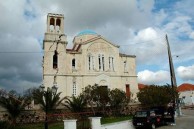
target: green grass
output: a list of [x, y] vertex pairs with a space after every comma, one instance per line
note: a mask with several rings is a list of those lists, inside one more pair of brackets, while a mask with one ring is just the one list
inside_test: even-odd
[[101, 124], [105, 124], [117, 122], [128, 120], [132, 119], [132, 116], [122, 116], [120, 117], [109, 117], [101, 118]]

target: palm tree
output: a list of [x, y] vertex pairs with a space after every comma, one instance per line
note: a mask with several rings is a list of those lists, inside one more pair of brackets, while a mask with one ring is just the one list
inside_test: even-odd
[[47, 109], [48, 114], [49, 113], [53, 112], [62, 102], [64, 99], [63, 97], [61, 100], [60, 96], [61, 92], [54, 94], [53, 94], [51, 89], [49, 88], [46, 90], [48, 91], [42, 92], [38, 89], [34, 90], [33, 95], [33, 96], [35, 103], [41, 104], [40, 105], [40, 107], [45, 113]]
[[8, 97], [0, 97], [0, 105], [7, 110], [7, 114], [8, 113], [11, 120], [11, 122], [14, 126], [16, 124], [16, 120], [21, 113], [23, 109], [24, 111], [25, 106], [24, 99], [20, 96], [14, 96], [13, 98], [13, 96], [9, 94]]
[[[41, 91], [38, 89], [34, 90], [33, 95], [33, 96], [35, 103], [36, 103], [40, 104], [40, 108], [45, 112], [45, 121], [44, 126], [45, 124], [45, 129], [48, 129], [48, 116], [47, 116], [48, 114], [53, 112], [61, 103], [64, 99], [65, 98], [60, 99], [60, 96], [61, 92], [57, 93], [53, 93], [52, 91], [53, 90], [48, 87], [46, 91]], [[44, 89], [44, 86], [39, 87], [43, 89]]]
[[72, 112], [83, 112], [85, 107], [86, 107], [86, 101], [84, 99], [83, 95], [78, 95], [80, 96], [75, 97], [77, 96], [68, 97], [70, 98], [67, 97], [65, 102], [64, 105], [64, 106]]

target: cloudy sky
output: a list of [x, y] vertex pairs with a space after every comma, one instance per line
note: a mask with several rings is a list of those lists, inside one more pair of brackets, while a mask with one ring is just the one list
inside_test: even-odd
[[85, 29], [90, 29], [101, 35], [110, 41], [120, 46], [120, 51], [127, 54], [137, 55], [137, 73], [139, 83], [150, 84], [163, 84], [170, 83], [169, 75], [169, 68], [166, 43], [165, 38], [165, 34], [168, 34], [169, 41], [172, 53], [178, 85], [185, 83], [194, 83], [194, 15], [193, 10], [194, 0], [0, 0], [0, 84], [0, 88], [6, 89], [8, 90], [13, 89], [21, 92], [31, 87], [40, 85], [42, 81], [42, 55], [43, 57], [42, 43], [46, 27], [46, 17], [48, 13], [57, 13], [64, 14], [65, 18], [65, 33], [68, 39], [68, 47], [71, 48], [73, 37], [81, 31]]

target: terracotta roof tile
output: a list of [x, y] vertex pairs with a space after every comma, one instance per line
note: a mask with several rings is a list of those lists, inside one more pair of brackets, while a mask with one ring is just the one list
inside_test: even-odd
[[138, 84], [138, 89], [140, 90], [146, 87], [146, 85], [139, 83]]
[[178, 92], [190, 91], [193, 90], [194, 92], [194, 85], [192, 84], [185, 83], [181, 84], [181, 85], [177, 87]]

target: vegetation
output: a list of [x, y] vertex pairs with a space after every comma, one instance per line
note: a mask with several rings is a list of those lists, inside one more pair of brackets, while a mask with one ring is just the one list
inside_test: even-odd
[[[107, 108], [115, 111], [116, 109], [117, 114], [118, 114], [122, 113], [120, 111], [128, 104], [130, 100], [126, 95], [124, 91], [117, 89], [115, 89], [111, 90], [106, 87], [102, 86], [99, 86], [96, 84], [92, 86], [90, 85], [86, 87], [82, 94], [83, 95], [85, 100], [87, 104], [92, 110], [94, 115], [96, 115], [96, 112], [103, 112], [101, 113], [105, 114]], [[96, 106], [94, 111], [94, 105]]]
[[92, 86], [90, 85], [84, 88], [86, 89], [82, 92], [85, 102], [86, 100], [87, 105], [89, 105], [94, 115], [95, 115], [94, 105], [93, 101], [94, 103], [94, 97], [95, 97], [93, 93], [97, 85]]
[[[124, 106], [125, 108], [128, 104], [130, 99], [126, 96], [125, 92], [118, 89], [113, 89], [115, 90], [111, 90], [109, 94], [110, 101], [109, 101], [111, 109], [113, 110], [117, 110], [119, 109], [120, 111], [124, 109]], [[115, 112], [118, 113], [118, 111]]]
[[97, 108], [100, 112], [101, 110], [103, 114], [105, 113], [105, 109], [109, 103], [110, 99], [108, 95], [109, 95], [109, 91], [111, 91], [106, 87], [102, 86], [98, 86], [96, 85], [92, 92], [93, 97], [94, 95], [93, 99], [93, 103], [97, 106]]
[[[119, 117], [105, 117], [101, 118], [101, 124], [105, 124], [117, 122], [128, 120], [132, 119], [132, 116], [121, 116]], [[42, 123], [37, 123], [35, 124], [31, 124], [17, 125], [17, 126], [13, 128], [14, 127], [8, 128], [1, 128], [4, 129], [42, 129], [44, 128], [44, 124]], [[49, 123], [49, 129], [64, 129], [64, 125], [63, 122], [59, 122], [55, 123]], [[4, 127], [8, 127], [6, 126], [8, 125], [4, 126]]]
[[25, 100], [25, 103], [27, 104], [28, 108], [29, 106], [34, 99], [33, 97], [33, 93], [37, 90], [39, 90], [37, 88], [33, 87], [31, 88], [30, 88], [25, 91], [24, 90], [24, 95], [23, 96]]
[[[109, 93], [109, 89], [107, 87], [103, 87], [99, 86], [96, 84], [92, 86], [90, 85], [84, 88], [86, 89], [82, 92], [82, 93], [84, 100], [86, 103], [91, 109], [94, 115], [96, 115], [97, 109], [98, 111], [102, 110], [103, 112], [105, 111], [105, 107], [108, 105], [109, 101], [110, 100], [108, 95]], [[95, 105], [95, 110], [94, 108]]]
[[16, 122], [17, 116], [18, 118], [25, 106], [25, 102], [23, 97], [17, 95], [16, 92], [11, 91], [8, 96], [1, 96], [0, 99], [0, 105], [7, 110], [8, 115], [9, 113], [9, 118], [13, 126], [14, 124], [15, 126]]
[[[52, 114], [59, 105], [62, 104], [73, 113], [77, 113], [84, 112], [89, 109], [91, 109], [93, 113], [92, 116], [100, 115], [103, 116], [115, 116], [114, 111], [117, 115], [121, 115], [124, 107], [128, 104], [129, 100], [126, 96], [125, 92], [122, 91], [118, 89], [109, 90], [107, 87], [95, 85], [91, 86], [91, 85], [87, 86], [80, 95], [76, 97], [77, 96], [66, 97], [61, 99], [60, 96], [61, 92], [59, 93], [53, 94], [50, 88], [43, 92], [36, 88], [31, 88], [26, 91], [25, 92], [24, 96], [22, 96], [18, 95], [16, 99], [3, 97], [0, 98], [0, 104], [7, 109], [10, 115], [10, 118], [12, 118], [12, 123], [13, 123], [17, 125], [14, 127], [9, 125], [7, 121], [3, 122], [0, 123], [0, 128], [9, 129], [28, 129], [26, 128], [35, 129], [42, 129], [44, 125], [42, 123], [30, 124], [24, 124], [20, 125], [21, 123], [16, 124], [16, 119], [17, 119], [17, 123], [21, 119], [17, 118], [21, 115], [21, 111], [24, 110], [24, 107], [29, 106], [32, 100], [37, 104], [39, 104], [41, 109], [45, 112], [47, 107], [47, 112], [48, 114]], [[130, 118], [121, 118], [111, 117], [111, 119], [109, 118], [104, 118], [102, 119], [102, 123], [113, 122], [125, 120]], [[52, 129], [58, 128], [57, 129], [63, 128], [63, 124], [61, 123], [49, 123], [49, 128]], [[91, 117], [91, 113], [83, 115], [81, 113], [82, 118], [88, 117], [89, 114]], [[48, 118], [53, 122], [59, 118]], [[16, 93], [12, 91], [11, 94], [16, 94]], [[22, 112], [24, 116], [26, 112]], [[77, 118], [77, 115], [74, 116]], [[46, 104], [47, 102], [47, 106], [46, 108]]]
[[63, 105], [72, 112], [83, 112], [85, 107], [86, 107], [86, 101], [84, 99], [83, 95], [78, 95], [80, 96], [75, 97], [77, 96], [73, 96], [69, 98], [70, 97], [65, 98], [65, 103]]
[[148, 86], [140, 90], [137, 94], [137, 96], [139, 100], [143, 105], [147, 105], [148, 107], [165, 106], [171, 102], [176, 98], [174, 97], [178, 98], [178, 91], [177, 93], [176, 89], [172, 89], [172, 87], [171, 86], [167, 84], [167, 85], [160, 86], [154, 85]]
[[[61, 92], [54, 94], [53, 94], [51, 89], [49, 87], [45, 92], [45, 93], [42, 92], [38, 89], [36, 89], [33, 93], [33, 97], [35, 102], [39, 104], [40, 104], [41, 109], [45, 112], [46, 112], [46, 108], [47, 108], [47, 112], [50, 113], [54, 111], [57, 107], [58, 106], [61, 104], [64, 99], [65, 98], [60, 99], [60, 96]], [[47, 102], [47, 106], [46, 104]]]

